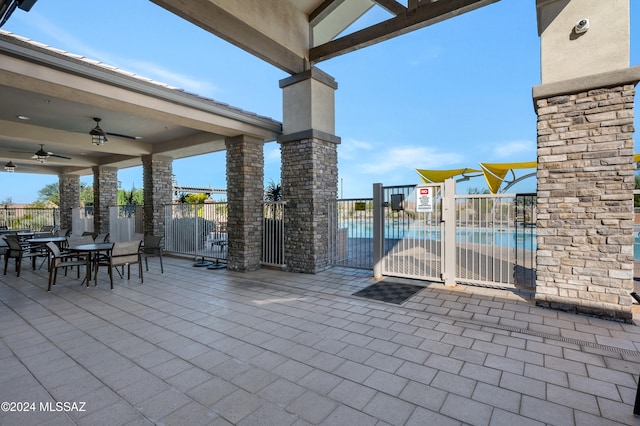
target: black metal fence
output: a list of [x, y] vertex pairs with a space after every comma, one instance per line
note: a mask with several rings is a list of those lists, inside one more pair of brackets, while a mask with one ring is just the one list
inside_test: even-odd
[[11, 229], [15, 230], [26, 229], [36, 231], [40, 230], [43, 226], [51, 226], [58, 227], [60, 222], [60, 211], [56, 208], [25, 208], [5, 207], [0, 209], [0, 229]]

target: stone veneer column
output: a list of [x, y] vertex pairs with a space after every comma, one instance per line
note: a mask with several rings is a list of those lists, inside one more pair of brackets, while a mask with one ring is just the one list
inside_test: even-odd
[[117, 193], [118, 189], [117, 172], [118, 169], [114, 167], [94, 166], [93, 169], [94, 177], [93, 181], [94, 197], [94, 233], [106, 233], [110, 232], [110, 215], [109, 208], [117, 206]]
[[171, 204], [173, 187], [172, 158], [153, 155], [142, 156], [143, 172], [144, 212], [144, 231], [145, 235], [149, 235], [164, 236], [165, 228], [165, 218], [164, 213], [165, 205]]
[[[537, 260], [536, 303], [542, 306], [622, 320], [630, 321], [633, 285], [634, 260], [633, 245], [633, 197], [635, 165], [633, 136], [635, 81], [629, 82], [631, 72], [623, 72], [576, 80], [570, 84], [539, 86], [533, 90], [538, 117], [538, 135]], [[562, 86], [566, 89], [607, 81], [616, 81], [620, 84], [559, 94], [553, 93]]]
[[228, 250], [227, 269], [240, 272], [255, 270], [261, 268], [261, 256], [263, 222], [264, 178], [264, 164], [263, 141], [246, 136], [240, 136], [225, 139], [227, 157], [226, 163], [228, 209], [228, 222], [227, 226], [228, 240]]
[[72, 229], [72, 209], [80, 206], [80, 178], [76, 175], [63, 174], [59, 176], [60, 218], [59, 228]]
[[309, 70], [282, 80], [279, 85], [283, 90], [283, 135], [277, 140], [281, 145], [282, 166], [281, 171], [283, 198], [287, 203], [285, 210], [285, 259], [288, 270], [296, 272], [316, 273], [330, 266], [328, 248], [329, 216], [329, 203], [336, 200], [338, 187], [337, 148], [340, 139], [335, 134], [335, 109], [334, 100], [337, 84], [331, 76], [314, 67]]
[[316, 273], [329, 267], [328, 243], [329, 221], [329, 202], [337, 199], [338, 176], [337, 161], [337, 139], [328, 135], [321, 136], [315, 131], [314, 135], [298, 140], [281, 140], [283, 199], [287, 201], [285, 212], [285, 257], [288, 270], [295, 272]]

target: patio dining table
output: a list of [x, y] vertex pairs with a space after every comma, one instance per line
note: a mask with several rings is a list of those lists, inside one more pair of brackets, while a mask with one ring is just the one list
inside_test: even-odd
[[113, 243], [92, 243], [90, 244], [86, 244], [74, 245], [67, 247], [67, 250], [74, 252], [81, 253], [86, 253], [86, 263], [86, 275], [85, 279], [88, 287], [91, 279], [91, 271], [94, 263], [97, 259], [100, 252], [104, 252], [109, 253], [113, 247]]
[[66, 237], [47, 236], [49, 237], [45, 237], [31, 238], [25, 241], [33, 245], [45, 244], [48, 242], [53, 242], [57, 245], [66, 241]]

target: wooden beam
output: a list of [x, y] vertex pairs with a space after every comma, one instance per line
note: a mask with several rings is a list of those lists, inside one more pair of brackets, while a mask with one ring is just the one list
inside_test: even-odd
[[208, 0], [190, 0], [186, 2], [181, 0], [149, 0], [154, 3], [211, 33], [285, 71], [294, 74], [301, 72], [308, 69], [304, 51], [295, 52], [229, 12], [218, 4]]
[[397, 16], [406, 12], [407, 8], [398, 2], [394, 0], [374, 0], [374, 2], [392, 14]]
[[408, 10], [404, 13], [377, 24], [310, 49], [309, 54], [310, 63], [316, 63], [387, 40], [392, 38], [445, 20], [496, 2], [500, 0], [450, 0], [431, 3], [421, 3], [419, 7], [414, 10]]

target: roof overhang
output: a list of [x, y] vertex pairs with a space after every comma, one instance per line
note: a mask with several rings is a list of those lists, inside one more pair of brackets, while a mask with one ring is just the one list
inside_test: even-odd
[[[247, 51], [281, 69], [292, 74], [297, 74], [320, 62], [442, 21], [493, 3], [500, 0], [408, 0], [404, 2], [393, 0], [194, 0], [187, 2], [180, 0], [150, 0], [153, 2], [211, 33]], [[350, 28], [364, 15], [374, 8], [384, 10], [389, 18], [375, 23], [357, 31], [350, 32]]]
[[[46, 47], [0, 30], [0, 165], [12, 160], [18, 171], [55, 174], [65, 173], [90, 174], [94, 166], [111, 166], [121, 168], [139, 165], [143, 155], [158, 155], [175, 159], [225, 150], [225, 139], [242, 135], [249, 136], [263, 142], [274, 141], [281, 132], [282, 126], [280, 122], [220, 103], [80, 57]], [[97, 147], [91, 144], [88, 132], [96, 125], [92, 117], [102, 118], [100, 126], [110, 134], [108, 143]], [[72, 159], [51, 157], [44, 166], [32, 160], [31, 156], [39, 147], [43, 143], [46, 150]], [[17, 116], [28, 116], [29, 121], [22, 120]]]

